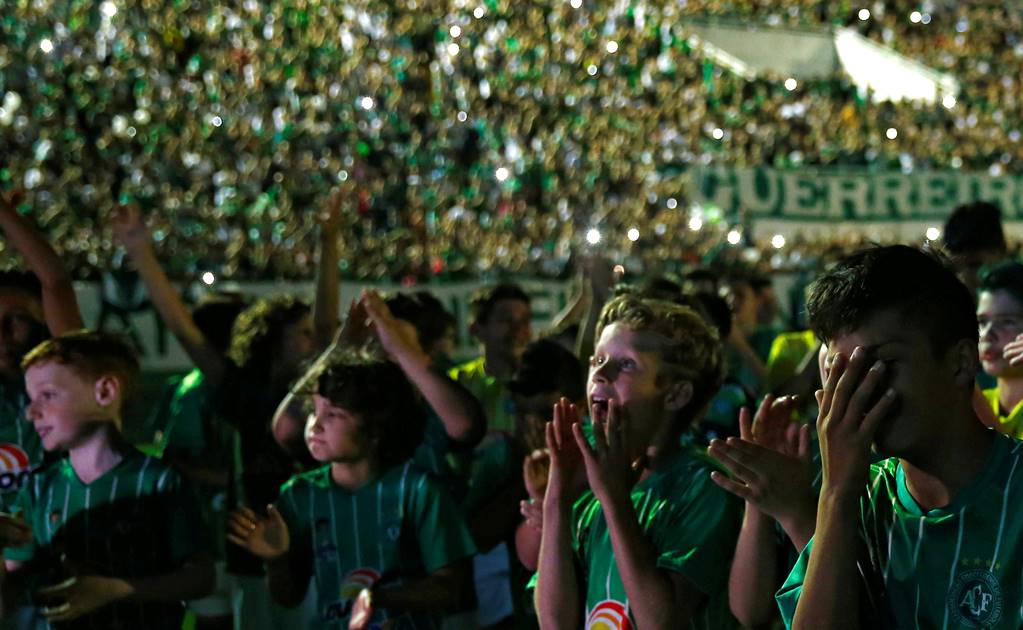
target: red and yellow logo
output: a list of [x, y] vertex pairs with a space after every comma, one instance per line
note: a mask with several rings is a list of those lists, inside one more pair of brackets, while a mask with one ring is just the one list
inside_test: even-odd
[[28, 455], [18, 444], [8, 443], [0, 444], [0, 492], [16, 491], [20, 488], [31, 473], [32, 469]]
[[596, 605], [590, 612], [585, 626], [586, 630], [631, 630], [632, 627], [629, 618], [625, 605], [614, 600], [604, 600]]
[[376, 570], [369, 568], [359, 568], [350, 572], [344, 577], [340, 590], [340, 596], [342, 600], [354, 600], [363, 589], [371, 587], [381, 576]]

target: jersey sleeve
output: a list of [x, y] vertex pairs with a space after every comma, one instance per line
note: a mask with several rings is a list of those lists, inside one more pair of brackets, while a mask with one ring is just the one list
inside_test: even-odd
[[686, 492], [689, 498], [665, 506], [653, 520], [650, 533], [657, 553], [657, 567], [682, 574], [703, 593], [711, 594], [725, 588], [737, 537], [740, 509], [737, 501], [711, 482], [708, 473], [694, 477]]
[[210, 551], [212, 547], [209, 537], [208, 528], [204, 526], [203, 519], [197, 496], [188, 483], [174, 469], [169, 469], [161, 485], [158, 481], [158, 490], [163, 494], [170, 513], [171, 555], [176, 563], [182, 563], [195, 554]]
[[782, 619], [786, 628], [790, 629], [798, 603], [804, 581], [813, 543], [812, 537], [797, 559], [795, 564], [775, 597], [780, 610]]
[[410, 510], [424, 566], [429, 574], [455, 562], [476, 553], [476, 549], [461, 512], [439, 486], [426, 475], [422, 474], [415, 483], [412, 492]]
[[[29, 483], [23, 486], [17, 495], [11, 507], [11, 513], [22, 516], [34, 529], [41, 526], [36, 514], [36, 503], [33, 484]], [[3, 556], [5, 560], [24, 562], [32, 559], [35, 555], [37, 539], [34, 535], [32, 543], [21, 547], [8, 547], [3, 550]]]

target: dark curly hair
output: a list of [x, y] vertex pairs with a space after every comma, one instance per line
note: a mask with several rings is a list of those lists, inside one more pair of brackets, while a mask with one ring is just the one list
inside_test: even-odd
[[376, 442], [378, 459], [384, 467], [393, 466], [411, 458], [418, 445], [422, 442], [426, 421], [426, 411], [420, 403], [416, 391], [396, 364], [373, 355], [345, 350], [330, 357], [317, 380], [317, 393], [326, 398], [334, 405], [360, 416], [369, 439]]
[[240, 313], [234, 323], [228, 354], [228, 358], [244, 371], [265, 374], [269, 374], [271, 365], [275, 360], [285, 327], [299, 320], [310, 312], [310, 307], [303, 301], [291, 295], [277, 295], [259, 299]]

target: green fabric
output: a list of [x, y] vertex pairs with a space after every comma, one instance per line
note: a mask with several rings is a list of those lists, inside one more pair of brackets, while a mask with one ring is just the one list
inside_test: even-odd
[[[113, 468], [89, 484], [82, 483], [66, 457], [37, 474], [18, 496], [15, 510], [23, 514], [32, 527], [34, 539], [32, 545], [4, 550], [5, 559], [32, 563], [26, 567], [37, 586], [58, 583], [72, 574], [137, 578], [167, 574], [179, 568], [186, 559], [208, 548], [200, 523], [200, 516], [192, 494], [176, 471], [158, 460], [132, 450]], [[185, 608], [178, 602], [121, 602], [101, 609], [65, 627], [102, 629], [135, 628], [180, 628]]]
[[8, 512], [12, 509], [19, 491], [42, 465], [45, 453], [38, 435], [33, 425], [25, 416], [25, 409], [28, 403], [28, 397], [21, 383], [0, 382], [0, 511]]
[[[958, 493], [949, 506], [924, 512], [910, 495], [899, 459], [887, 459], [871, 467], [870, 481], [860, 502], [859, 534], [865, 550], [862, 568], [879, 609], [872, 624], [866, 610], [861, 617], [863, 627], [902, 628], [1019, 628], [1023, 622], [1023, 515], [1019, 508], [1023, 501], [1023, 467], [1019, 467], [1023, 443], [996, 433], [994, 446], [985, 467], [971, 484]], [[776, 596], [786, 627], [791, 627], [812, 550], [812, 539]]]
[[500, 492], [511, 483], [518, 481], [514, 476], [521, 475], [522, 461], [518, 458], [510, 438], [505, 435], [487, 439], [474, 451], [469, 482], [468, 494], [463, 504], [463, 510], [468, 515], [472, 515], [492, 501], [496, 493]]
[[[679, 573], [708, 597], [692, 618], [691, 628], [731, 628], [737, 625], [729, 610], [727, 600], [727, 579], [738, 533], [741, 509], [740, 502], [713, 483], [709, 476], [712, 465], [696, 452], [683, 451], [661, 470], [654, 472], [635, 486], [631, 497], [642, 529], [655, 548], [658, 568]], [[621, 627], [620, 622], [628, 612], [628, 602], [615, 561], [608, 529], [600, 503], [589, 490], [573, 506], [572, 542], [585, 575], [585, 602], [586, 628], [603, 620], [609, 627]], [[628, 622], [635, 628], [635, 619]]]
[[448, 374], [451, 378], [465, 387], [478, 399], [486, 414], [488, 431], [498, 430], [513, 434], [515, 426], [514, 401], [506, 386], [493, 377], [486, 374], [482, 357], [452, 369]]
[[[362, 588], [379, 581], [383, 586], [396, 585], [425, 576], [475, 553], [475, 547], [459, 512], [440, 488], [428, 475], [408, 463], [391, 468], [353, 493], [333, 484], [329, 465], [294, 477], [283, 486], [276, 504], [288, 525], [295, 552], [311, 555], [317, 588], [318, 629], [346, 629], [354, 599]], [[438, 628], [441, 615], [406, 614], [393, 619], [396, 628]], [[372, 622], [379, 623], [389, 619], [387, 611], [377, 610]]]
[[464, 502], [467, 494], [473, 461], [473, 450], [457, 444], [450, 439], [442, 422], [433, 409], [428, 407], [426, 424], [423, 441], [417, 448], [413, 456], [413, 463], [418, 467], [430, 473], [443, 488], [450, 498], [460, 505]]

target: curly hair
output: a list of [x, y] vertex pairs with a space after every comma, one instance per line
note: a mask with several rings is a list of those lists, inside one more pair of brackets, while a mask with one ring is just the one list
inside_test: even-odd
[[271, 365], [275, 359], [275, 355], [280, 345], [285, 327], [299, 320], [310, 312], [310, 307], [299, 298], [289, 295], [278, 295], [259, 299], [239, 314], [234, 323], [227, 357], [243, 370], [269, 374]]
[[691, 422], [713, 397], [721, 385], [724, 377], [722, 346], [717, 333], [697, 311], [692, 308], [666, 301], [625, 294], [612, 299], [603, 307], [598, 321], [596, 333], [598, 338], [606, 327], [612, 324], [620, 324], [632, 330], [653, 332], [666, 338], [666, 343], [662, 344], [660, 352], [662, 366], [671, 380], [684, 380], [692, 383], [693, 393], [690, 403], [677, 414], [676, 420], [684, 426]]
[[331, 356], [317, 379], [317, 393], [326, 398], [334, 405], [361, 417], [368, 439], [376, 443], [378, 459], [385, 468], [410, 459], [423, 438], [426, 422], [426, 411], [420, 403], [416, 392], [405, 376], [401, 368], [392, 362], [364, 352], [344, 351]]

